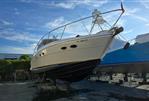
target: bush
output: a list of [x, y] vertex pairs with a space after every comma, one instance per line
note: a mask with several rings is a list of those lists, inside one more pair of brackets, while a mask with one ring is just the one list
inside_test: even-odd
[[9, 80], [13, 78], [13, 73], [17, 70], [22, 70], [29, 71], [30, 67], [30, 61], [20, 60], [0, 60], [0, 75], [2, 80]]
[[30, 61], [20, 60], [10, 60], [13, 68], [14, 68], [14, 70], [22, 69], [28, 71], [29, 71], [30, 67]]
[[31, 59], [29, 55], [24, 55], [20, 56], [19, 60], [30, 61]]

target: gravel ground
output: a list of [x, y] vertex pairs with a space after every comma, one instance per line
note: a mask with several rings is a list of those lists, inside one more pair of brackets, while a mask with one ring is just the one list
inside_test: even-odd
[[36, 91], [35, 87], [33, 87], [33, 83], [31, 82], [25, 82], [21, 83], [1, 83], [0, 86], [0, 101], [32, 101], [33, 97], [34, 96]]
[[[48, 101], [52, 100], [57, 101], [97, 101], [149, 101], [149, 90], [147, 90], [144, 88], [148, 85], [143, 86], [144, 89], [136, 89], [134, 86], [133, 88], [120, 86], [116, 85], [98, 82], [88, 81], [82, 80], [84, 81], [73, 83], [71, 84], [72, 90], [68, 91], [64, 91], [56, 90], [52, 91], [37, 89], [37, 87], [35, 87], [35, 84], [31, 82], [17, 83], [0, 83], [0, 101]], [[140, 86], [141, 88], [143, 87], [141, 86]]]

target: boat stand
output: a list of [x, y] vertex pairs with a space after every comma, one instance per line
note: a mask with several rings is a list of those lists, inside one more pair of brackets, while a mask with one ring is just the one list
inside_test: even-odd
[[71, 83], [67, 81], [57, 80], [56, 81], [56, 86], [59, 90], [64, 91], [68, 91], [72, 90]]
[[124, 73], [124, 78], [123, 78], [125, 82], [128, 82], [128, 73]]

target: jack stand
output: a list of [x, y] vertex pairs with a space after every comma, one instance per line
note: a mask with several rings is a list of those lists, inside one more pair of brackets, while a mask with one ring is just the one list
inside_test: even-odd
[[58, 80], [56, 80], [56, 87], [61, 90], [64, 91], [70, 91], [72, 89], [70, 85], [70, 82]]
[[124, 73], [124, 81], [127, 82], [128, 82], [128, 73]]
[[147, 83], [146, 74], [147, 73], [142, 73], [143, 83]]
[[110, 71], [109, 76], [110, 76], [110, 80], [113, 80], [112, 74], [113, 75]]

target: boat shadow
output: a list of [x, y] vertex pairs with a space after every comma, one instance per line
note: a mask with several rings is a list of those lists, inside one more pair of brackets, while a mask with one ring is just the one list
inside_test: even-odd
[[57, 88], [56, 89], [50, 90], [41, 90], [41, 89], [37, 91], [35, 95], [32, 100], [33, 101], [46, 101], [55, 100], [63, 98], [71, 99], [73, 96], [79, 95], [83, 93], [88, 93], [94, 90], [84, 89], [73, 89], [73, 88], [69, 90], [66, 90], [64, 91]]
[[116, 85], [100, 82], [82, 81], [81, 82], [73, 83], [71, 85], [72, 88], [69, 90], [62, 90], [58, 89], [50, 90], [37, 90], [36, 95], [33, 99], [32, 101], [47, 101], [54, 100], [59, 101], [64, 100], [69, 100], [73, 101], [80, 100], [95, 101], [97, 101], [101, 99], [103, 100], [110, 101], [110, 99], [114, 99], [119, 101], [123, 100], [128, 101], [149, 101], [149, 91], [145, 90], [128, 87], [127, 87]]

